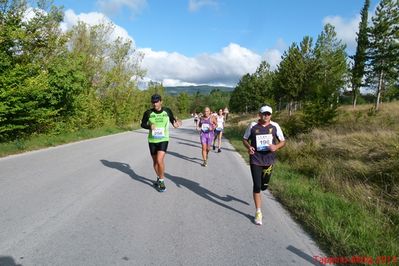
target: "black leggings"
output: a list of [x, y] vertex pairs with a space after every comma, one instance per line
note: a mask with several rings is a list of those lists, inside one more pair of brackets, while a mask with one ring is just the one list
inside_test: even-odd
[[260, 193], [261, 189], [263, 191], [267, 189], [269, 181], [271, 177], [272, 173], [273, 165], [267, 166], [260, 166], [251, 164], [250, 166], [252, 178], [253, 180], [253, 192], [256, 193]]

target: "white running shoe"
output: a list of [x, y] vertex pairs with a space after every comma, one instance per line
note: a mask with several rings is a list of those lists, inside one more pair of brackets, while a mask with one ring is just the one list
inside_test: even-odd
[[258, 225], [262, 225], [262, 217], [263, 219], [262, 214], [260, 211], [257, 211], [255, 215], [255, 224]]

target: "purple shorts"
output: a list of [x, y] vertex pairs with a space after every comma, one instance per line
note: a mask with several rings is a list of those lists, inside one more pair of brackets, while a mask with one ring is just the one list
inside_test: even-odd
[[201, 144], [203, 144], [212, 145], [214, 137], [214, 132], [212, 131], [206, 132], [202, 132], [201, 130], [200, 137]]

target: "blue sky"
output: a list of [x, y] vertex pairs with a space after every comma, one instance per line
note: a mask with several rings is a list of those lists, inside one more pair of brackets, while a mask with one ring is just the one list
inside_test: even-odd
[[[165, 86], [176, 85], [189, 85], [202, 84], [234, 86], [243, 74], [254, 72], [261, 60], [267, 60], [273, 69], [279, 64], [282, 54], [292, 42], [300, 42], [304, 36], [308, 35], [316, 39], [326, 23], [334, 24], [339, 38], [348, 46], [348, 54], [353, 54], [355, 47], [355, 38], [360, 18], [359, 14], [365, 0], [205, 0], [60, 0], [54, 0], [56, 6], [64, 6], [65, 16], [64, 28], [68, 29], [79, 20], [95, 25], [102, 18], [115, 24], [117, 35], [133, 40], [136, 47], [145, 54], [141, 66], [147, 70], [145, 80], [161, 81]], [[369, 16], [373, 15], [378, 0], [371, 0]]]

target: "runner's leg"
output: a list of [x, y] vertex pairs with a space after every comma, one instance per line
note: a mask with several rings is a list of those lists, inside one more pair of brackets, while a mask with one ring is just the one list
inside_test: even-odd
[[153, 165], [154, 171], [155, 171], [158, 178], [159, 178], [159, 172], [158, 167], [157, 154], [153, 155], [151, 155], [153, 161]]
[[261, 192], [260, 194], [261, 188], [261, 181], [263, 172], [263, 167], [251, 164], [250, 166], [252, 178], [253, 180], [253, 197], [256, 209], [260, 209], [261, 207]]
[[215, 150], [215, 146], [217, 137], [218, 136], [217, 133], [216, 135], [217, 131], [215, 131], [215, 135], [213, 139], [213, 146], [212, 144], [213, 150]]
[[202, 143], [202, 157], [204, 161], [207, 160], [208, 148], [208, 147], [207, 143]]
[[157, 173], [159, 178], [162, 179], [164, 178], [165, 165], [164, 163], [165, 151], [158, 151], [156, 155]]
[[207, 146], [207, 158], [208, 160], [208, 155], [211, 148], [212, 142], [213, 144], [214, 137], [214, 133], [215, 132], [211, 131], [208, 133]]
[[221, 147], [221, 142], [223, 131], [220, 131], [220, 132], [217, 137], [218, 137], [218, 148], [220, 151]]

